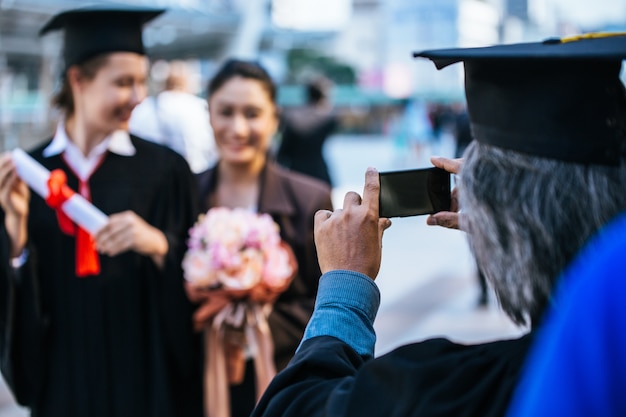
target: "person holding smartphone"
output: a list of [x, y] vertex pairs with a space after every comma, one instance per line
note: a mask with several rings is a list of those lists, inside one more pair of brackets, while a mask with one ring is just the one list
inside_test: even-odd
[[[441, 212], [429, 217], [429, 222], [465, 230], [480, 267], [491, 282], [504, 312], [516, 323], [538, 328], [562, 272], [573, 262], [582, 246], [614, 217], [626, 209], [626, 193], [622, 192], [626, 177], [626, 92], [619, 76], [622, 61], [626, 54], [626, 35], [584, 37], [580, 39], [552, 39], [547, 42], [475, 48], [426, 51], [415, 55], [430, 58], [440, 68], [462, 60], [465, 68], [465, 90], [475, 141], [467, 149], [459, 172], [458, 201], [464, 212]], [[289, 366], [273, 380], [252, 416], [429, 416], [504, 416], [534, 335], [534, 330], [520, 338], [466, 346], [439, 338], [403, 346], [378, 358], [374, 358], [375, 333], [372, 326], [381, 297], [374, 281], [380, 268], [383, 231], [391, 225], [389, 219], [379, 217], [379, 176], [375, 169], [367, 170], [363, 195], [347, 192], [342, 210], [318, 212], [315, 217], [315, 240], [322, 274], [315, 309], [298, 351]], [[435, 159], [435, 165], [457, 172], [459, 161]]]

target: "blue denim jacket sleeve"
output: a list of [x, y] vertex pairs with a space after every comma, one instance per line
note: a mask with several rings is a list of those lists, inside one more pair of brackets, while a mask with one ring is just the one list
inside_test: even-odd
[[373, 357], [376, 338], [373, 323], [380, 304], [380, 293], [374, 281], [365, 275], [357, 272], [344, 270], [335, 270], [326, 273], [321, 277], [314, 311], [305, 331], [302, 342], [318, 336], [333, 336], [347, 344], [362, 356]]

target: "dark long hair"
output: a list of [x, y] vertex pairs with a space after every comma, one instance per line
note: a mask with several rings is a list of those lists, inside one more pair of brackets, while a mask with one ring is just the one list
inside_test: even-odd
[[226, 82], [235, 77], [240, 77], [259, 81], [268, 94], [272, 102], [276, 105], [276, 86], [266, 69], [257, 62], [234, 59], [230, 59], [223, 64], [210, 81], [208, 86], [207, 93], [209, 99], [213, 94], [223, 86]]

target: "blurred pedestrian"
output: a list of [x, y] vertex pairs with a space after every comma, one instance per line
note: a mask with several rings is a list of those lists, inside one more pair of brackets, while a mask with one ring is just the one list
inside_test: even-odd
[[426, 105], [420, 100], [415, 98], [411, 98], [404, 101], [399, 119], [395, 120], [392, 129], [395, 141], [399, 144], [406, 144], [406, 152], [419, 162], [423, 156], [424, 150], [430, 145], [433, 138], [433, 132]]
[[52, 138], [30, 152], [31, 156], [46, 168], [68, 179], [66, 184], [108, 215], [108, 222], [93, 236], [74, 224], [60, 211], [47, 206], [53, 202], [31, 192], [17, 174], [10, 152], [0, 157], [0, 260], [4, 266], [0, 270], [2, 372], [20, 404], [28, 406], [33, 416], [95, 417], [150, 416], [202, 416], [201, 375], [198, 368], [199, 340], [191, 330], [192, 307], [185, 296], [181, 267], [186, 235], [196, 216], [196, 198], [192, 174], [183, 158], [169, 149], [128, 134], [128, 122], [132, 110], [145, 96], [148, 64], [141, 38], [143, 24], [161, 14], [162, 9], [99, 5], [57, 13], [39, 33], [64, 30], [64, 66], [62, 87], [53, 100], [63, 115]]
[[186, 158], [192, 171], [196, 173], [204, 171], [215, 163], [217, 156], [213, 135], [210, 125], [207, 105], [206, 101], [190, 92], [190, 71], [187, 63], [183, 61], [172, 61], [167, 66], [167, 74], [164, 91], [147, 98], [133, 110], [129, 124], [130, 132], [145, 139], [168, 146]]
[[469, 145], [473, 139], [471, 129], [470, 119], [465, 105], [456, 102], [452, 107], [452, 129], [455, 140], [455, 158], [461, 158], [465, 150]]
[[332, 110], [328, 92], [328, 81], [323, 78], [306, 83], [306, 104], [301, 107], [285, 110], [282, 119], [282, 140], [277, 155], [278, 163], [291, 170], [311, 176], [332, 185], [332, 181], [323, 152], [324, 145], [327, 140], [337, 129], [339, 125], [339, 120]]
[[[561, 274], [575, 258], [582, 246], [617, 214], [626, 210], [626, 194], [622, 191], [626, 178], [626, 92], [619, 76], [622, 59], [626, 56], [626, 35], [586, 39], [421, 52], [415, 55], [430, 58], [440, 68], [463, 60], [468, 108], [476, 140], [468, 146], [460, 173], [459, 204], [463, 211], [441, 212], [428, 217], [429, 224], [459, 226], [466, 232], [480, 267], [492, 284], [504, 311], [515, 323], [537, 327], [552, 299], [552, 290]], [[390, 221], [378, 216], [379, 182], [377, 171], [369, 169], [362, 197], [352, 191], [345, 196], [343, 210], [318, 212], [315, 217], [315, 239], [322, 272], [315, 309], [302, 342], [291, 364], [273, 380], [252, 416], [430, 416], [501, 416], [505, 413], [533, 336], [533, 332], [520, 338], [466, 346], [438, 338], [404, 346], [373, 360], [375, 337], [373, 323], [381, 297], [374, 282], [380, 267], [382, 236]], [[439, 158], [431, 160], [435, 165], [457, 174], [461, 162]]]
[[[277, 370], [282, 370], [293, 356], [312, 312], [320, 273], [313, 238], [313, 218], [315, 211], [332, 209], [330, 189], [328, 185], [314, 178], [283, 169], [268, 159], [268, 151], [278, 126], [278, 111], [276, 101], [276, 87], [266, 70], [257, 63], [239, 60], [228, 60], [214, 75], [208, 86], [208, 98], [211, 122], [219, 154], [218, 162], [214, 167], [198, 175], [201, 212], [214, 207], [243, 208], [259, 213], [268, 213], [279, 226], [281, 239], [292, 248], [298, 267], [298, 272], [289, 287], [280, 294], [268, 294], [268, 301], [272, 307], [268, 320], [274, 347], [274, 362]], [[230, 385], [230, 391], [224, 393], [230, 396], [230, 410], [220, 402], [223, 398], [205, 397], [209, 416], [249, 416], [257, 400], [257, 391], [262, 392], [265, 387], [256, 386], [255, 378], [257, 374], [248, 348], [243, 382]], [[191, 298], [203, 302], [195, 317], [196, 324], [209, 324], [215, 313], [214, 305], [223, 306], [223, 301], [209, 292], [191, 291]], [[207, 392], [215, 392], [219, 388], [207, 386]], [[229, 388], [228, 381], [223, 381], [225, 390]]]
[[427, 105], [428, 116], [432, 129], [432, 133], [433, 139], [437, 142], [441, 141], [442, 136], [454, 123], [454, 113], [452, 108], [450, 105], [442, 103], [434, 102]]

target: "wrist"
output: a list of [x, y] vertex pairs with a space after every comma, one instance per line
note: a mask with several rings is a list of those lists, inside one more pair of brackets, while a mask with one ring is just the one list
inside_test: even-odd
[[5, 216], [5, 228], [9, 237], [11, 245], [11, 250], [10, 257], [18, 257], [23, 251], [26, 245], [27, 237], [27, 216], [23, 216], [7, 213]]
[[165, 256], [169, 249], [169, 245], [167, 239], [165, 235], [161, 230], [154, 228], [154, 235], [152, 240], [154, 244], [152, 252], [152, 255], [159, 256]]
[[152, 245], [149, 254], [153, 261], [159, 268], [163, 268], [165, 262], [165, 258], [169, 249], [169, 245], [166, 237], [164, 233], [159, 229], [153, 228], [152, 238], [151, 239]]

